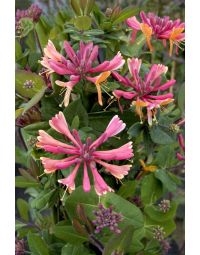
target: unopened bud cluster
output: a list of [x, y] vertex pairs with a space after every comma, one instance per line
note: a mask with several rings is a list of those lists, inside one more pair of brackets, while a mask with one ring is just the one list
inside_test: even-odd
[[169, 211], [171, 206], [170, 204], [170, 200], [163, 199], [158, 205], [161, 211], [165, 213]]
[[27, 89], [32, 89], [34, 87], [35, 83], [31, 80], [26, 80], [23, 85], [24, 88]]
[[101, 232], [102, 229], [108, 227], [111, 231], [116, 233], [120, 233], [121, 231], [118, 227], [118, 223], [122, 221], [122, 215], [119, 213], [113, 212], [113, 209], [111, 205], [109, 208], [105, 208], [102, 204], [99, 204], [98, 209], [93, 212], [96, 217], [96, 218], [93, 222], [94, 225], [96, 226], [95, 233], [97, 233]]
[[111, 8], [107, 8], [105, 14], [107, 17], [110, 17], [112, 13], [113, 10]]
[[153, 237], [155, 240], [162, 241], [164, 239], [165, 231], [164, 233], [164, 228], [159, 226], [157, 226], [153, 228]]
[[169, 126], [169, 130], [174, 133], [179, 133], [180, 129], [180, 127], [176, 124], [172, 124]]
[[19, 10], [19, 8], [16, 12], [16, 23], [20, 21], [20, 19], [25, 18], [29, 18], [33, 20], [35, 22], [37, 22], [39, 19], [42, 13], [42, 8], [41, 10], [37, 4], [32, 4], [28, 9], [24, 10]]
[[25, 254], [25, 243], [23, 239], [21, 240], [16, 239], [15, 242], [15, 255], [21, 255]]

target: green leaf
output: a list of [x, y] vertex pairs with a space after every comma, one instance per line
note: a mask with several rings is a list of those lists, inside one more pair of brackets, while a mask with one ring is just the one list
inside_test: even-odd
[[16, 110], [15, 111], [15, 119], [16, 119], [21, 116], [22, 112], [23, 112], [24, 108], [20, 108]]
[[35, 182], [36, 181], [37, 183], [37, 180], [28, 172], [29, 171], [21, 168], [18, 169], [20, 173], [26, 180]]
[[33, 233], [29, 233], [27, 238], [28, 240], [28, 244], [31, 252], [35, 255], [49, 255], [49, 250], [47, 245], [42, 238], [38, 235]]
[[40, 21], [36, 23], [35, 28], [36, 31], [38, 36], [39, 41], [41, 45], [41, 47], [43, 50], [46, 46], [48, 42], [50, 32], [50, 28], [45, 19], [44, 16], [41, 16]]
[[38, 103], [41, 99], [45, 93], [46, 89], [46, 87], [43, 87], [42, 89], [33, 96], [29, 102], [25, 104], [24, 110], [22, 114], [22, 115], [32, 107]]
[[122, 44], [120, 46], [120, 50], [122, 54], [128, 57], [138, 57], [140, 56], [142, 52], [142, 48], [144, 45], [146, 41], [146, 39], [144, 35], [145, 34], [140, 34], [142, 35], [138, 36], [134, 43], [130, 43], [126, 44], [128, 43]]
[[151, 173], [149, 174], [143, 178], [141, 186], [141, 198], [144, 205], [148, 204], [152, 204], [153, 203], [161, 197], [163, 192], [162, 183], [157, 179], [155, 177], [153, 173]]
[[16, 38], [15, 43], [15, 56], [17, 62], [22, 56], [22, 51], [21, 46], [18, 40]]
[[19, 212], [21, 218], [26, 221], [28, 222], [29, 220], [29, 204], [23, 199], [19, 198], [18, 200], [17, 198], [17, 208]]
[[48, 130], [50, 127], [48, 122], [46, 121], [42, 122], [39, 122], [31, 124], [23, 128], [23, 132], [24, 130], [27, 134], [36, 136], [38, 135], [38, 131], [41, 130]]
[[130, 17], [135, 16], [139, 11], [139, 9], [138, 8], [128, 7], [124, 9], [123, 9], [120, 14], [115, 20], [114, 18], [113, 25], [116, 25], [124, 21]]
[[154, 173], [156, 178], [160, 180], [163, 184], [163, 185], [168, 191], [175, 192], [177, 188], [176, 183], [171, 177], [166, 170], [156, 170]]
[[68, 105], [63, 112], [67, 121], [67, 122], [71, 124], [75, 116], [77, 116], [79, 117], [80, 125], [81, 127], [86, 126], [88, 126], [88, 115], [81, 101], [81, 99], [76, 99], [78, 100], [74, 101]]
[[143, 129], [143, 125], [140, 125], [142, 124], [138, 122], [136, 123], [135, 123], [129, 128], [127, 133], [128, 133], [130, 137], [138, 137], [142, 131]]
[[38, 60], [40, 60], [41, 56], [41, 54], [36, 52], [30, 52], [28, 58], [28, 63], [32, 71], [33, 69], [36, 70], [37, 70], [38, 64]]
[[143, 226], [142, 228], [140, 228], [135, 231], [134, 232], [132, 239], [132, 241], [130, 247], [130, 251], [129, 249], [130, 254], [135, 254], [137, 252], [141, 251], [144, 247], [143, 243], [141, 241], [145, 236], [145, 230]]
[[171, 202], [169, 211], [165, 213], [160, 210], [160, 208], [153, 205], [147, 205], [144, 209], [145, 214], [153, 220], [159, 222], [164, 222], [172, 219], [176, 216], [177, 204], [175, 202]]
[[[59, 96], [58, 96], [54, 94], [54, 96], [46, 97], [46, 96], [41, 99], [41, 109], [42, 119], [48, 121], [58, 113], [61, 109], [59, 106], [60, 102], [61, 101], [58, 101]], [[57, 84], [56, 86], [58, 87]]]
[[82, 12], [81, 7], [78, 0], [71, 0], [70, 2], [72, 7], [74, 11], [77, 15], [82, 15]]
[[77, 116], [75, 116], [72, 122], [71, 127], [73, 129], [78, 129], [79, 127], [79, 122], [80, 124], [79, 117]]
[[82, 245], [76, 245], [68, 244], [66, 245], [62, 248], [61, 255], [87, 255], [92, 254]]
[[92, 10], [94, 6], [95, 0], [79, 0], [80, 2], [81, 9], [84, 15], [89, 15]]
[[110, 239], [105, 246], [103, 253], [103, 255], [111, 255], [113, 251], [122, 252], [128, 251], [132, 240], [133, 232], [134, 229], [133, 226], [129, 225], [131, 226], [126, 226], [122, 231], [121, 233], [117, 235], [113, 235]]
[[49, 191], [43, 190], [43, 191], [39, 193], [39, 196], [33, 200], [32, 199], [31, 206], [31, 207], [35, 209], [40, 210], [46, 207], [46, 206], [50, 200], [53, 195], [56, 191], [57, 190], [53, 189]]
[[179, 88], [178, 97], [178, 106], [182, 113], [184, 113], [185, 105], [185, 85], [183, 85]]
[[21, 222], [17, 220], [15, 220], [15, 231], [17, 231], [22, 228], [26, 226], [26, 224]]
[[128, 181], [121, 185], [121, 186], [118, 192], [116, 193], [120, 196], [126, 199], [129, 198], [133, 197], [134, 194], [138, 183], [136, 182], [138, 181], [133, 180], [129, 180], [131, 181]]
[[24, 37], [28, 35], [30, 31], [31, 32], [33, 30], [34, 26], [33, 20], [29, 18], [21, 18], [20, 21], [20, 26], [22, 27], [22, 31], [20, 35], [20, 37]]
[[39, 185], [39, 183], [35, 181], [32, 180], [32, 181], [26, 179], [22, 176], [17, 176], [15, 179], [15, 186], [18, 188], [24, 188], [33, 187], [37, 188]]
[[[31, 98], [37, 93], [42, 90], [46, 86], [44, 81], [43, 78], [35, 73], [30, 72], [22, 70], [17, 70], [15, 74], [16, 80], [16, 91], [22, 96], [26, 97]], [[31, 88], [26, 88], [24, 85], [26, 81], [32, 81], [33, 83], [33, 87]]]
[[88, 16], [79, 16], [75, 18], [74, 21], [74, 25], [77, 29], [82, 31], [83, 30], [87, 30], [91, 28], [92, 21], [90, 17]]
[[58, 238], [66, 242], [69, 242], [70, 244], [74, 244], [76, 245], [81, 244], [86, 241], [87, 241], [87, 238], [84, 236], [82, 236], [74, 230], [72, 226], [54, 226], [52, 229], [52, 233]]
[[75, 217], [77, 204], [82, 204], [84, 207], [86, 214], [90, 217], [94, 216], [93, 215], [93, 210], [97, 208], [98, 200], [99, 202], [98, 197], [94, 190], [92, 188], [90, 192], [84, 192], [82, 186], [80, 186], [67, 198], [66, 203], [66, 208], [68, 215], [72, 221], [74, 217]]
[[173, 138], [171, 133], [169, 132], [171, 131], [168, 132], [162, 128], [158, 126], [154, 126], [150, 128], [150, 135], [153, 142], [159, 144], [170, 144], [175, 142], [174, 138]]
[[162, 145], [164, 146], [159, 146], [159, 149], [156, 155], [156, 157], [155, 164], [159, 166], [161, 168], [169, 168], [173, 166], [174, 164], [175, 154], [175, 150], [173, 145]]
[[16, 146], [15, 149], [15, 162], [24, 165], [22, 166], [27, 166], [27, 152], [23, 150]]

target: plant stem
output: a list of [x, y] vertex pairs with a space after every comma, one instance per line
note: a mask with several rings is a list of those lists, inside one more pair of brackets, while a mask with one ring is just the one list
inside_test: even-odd
[[33, 28], [34, 32], [34, 34], [39, 48], [42, 56], [43, 56], [43, 52], [39, 38], [39, 37], [35, 28], [34, 26], [34, 30]]

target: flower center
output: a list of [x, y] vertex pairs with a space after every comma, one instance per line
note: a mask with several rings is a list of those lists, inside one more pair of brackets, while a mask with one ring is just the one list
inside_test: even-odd
[[92, 154], [93, 151], [88, 148], [90, 147], [86, 144], [84, 144], [80, 152], [80, 156], [82, 160], [87, 161], [91, 161], [93, 157]]

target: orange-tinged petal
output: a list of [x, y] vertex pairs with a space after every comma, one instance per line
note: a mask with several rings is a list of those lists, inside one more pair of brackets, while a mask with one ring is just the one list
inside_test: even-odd
[[151, 39], [152, 35], [153, 32], [151, 27], [150, 27], [146, 24], [144, 23], [142, 23], [140, 24], [141, 30], [143, 33], [145, 35], [147, 44], [151, 52], [153, 51], [153, 47], [151, 43]]
[[184, 28], [175, 28], [171, 31], [173, 32], [171, 33], [169, 38], [170, 44], [170, 46], [169, 55], [172, 56], [173, 48], [173, 46], [175, 42], [176, 41], [178, 36], [184, 31]]
[[142, 167], [145, 168], [146, 166], [143, 160], [141, 159], [139, 160]]
[[159, 104], [161, 105], [166, 105], [174, 101], [174, 99], [168, 99], [164, 100], [164, 101]]
[[95, 83], [97, 89], [98, 97], [98, 101], [101, 106], [103, 105], [102, 97], [102, 93], [101, 89], [100, 84], [103, 82], [109, 77], [111, 73], [110, 71], [106, 71], [106, 72], [101, 73], [97, 79]]
[[106, 71], [106, 72], [101, 73], [97, 79], [95, 83], [95, 84], [99, 84], [103, 82], [110, 76], [111, 72], [110, 71]]
[[143, 160], [139, 159], [141, 160], [139, 160], [142, 167], [144, 171], [149, 172], [153, 172], [158, 169], [157, 166], [153, 165], [146, 166]]
[[102, 93], [101, 88], [99, 84], [96, 84], [97, 91], [98, 95], [98, 102], [102, 107], [103, 103], [102, 98]]
[[144, 171], [151, 172], [153, 172], [158, 169], [157, 166], [153, 165], [148, 165], [150, 166], [146, 166], [144, 169]]

